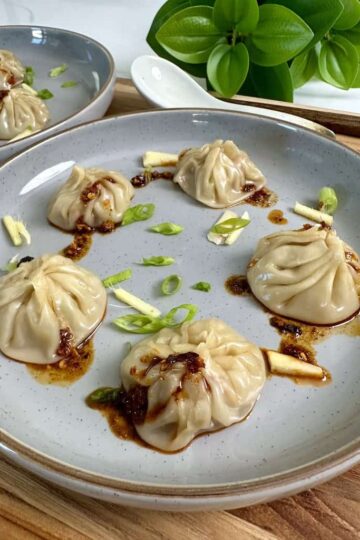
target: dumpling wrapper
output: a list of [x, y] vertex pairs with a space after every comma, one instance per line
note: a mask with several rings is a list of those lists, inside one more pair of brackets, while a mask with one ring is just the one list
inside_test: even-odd
[[54, 225], [64, 230], [74, 231], [79, 220], [95, 229], [100, 227], [109, 220], [116, 224], [120, 223], [124, 213], [129, 206], [134, 194], [134, 189], [130, 182], [121, 174], [117, 172], [98, 168], [85, 168], [75, 165], [67, 181], [60, 189], [50, 203], [48, 211], [48, 220]]
[[72, 345], [76, 347], [88, 338], [101, 322], [105, 314], [107, 301], [106, 292], [100, 279], [89, 271], [77, 265], [69, 259], [59, 255], [45, 255], [29, 262], [23, 263], [15, 270], [0, 278], [0, 350], [7, 356], [13, 359], [28, 363], [44, 364], [53, 363], [60, 359], [57, 350], [60, 344], [60, 330], [69, 329], [73, 337]]
[[0, 139], [4, 139], [8, 140], [13, 138], [29, 128], [33, 131], [40, 130], [46, 125], [50, 117], [49, 111], [44, 101], [26, 89], [21, 87], [17, 88], [12, 88], [4, 98], [0, 102]]
[[[266, 380], [266, 370], [263, 356], [260, 350], [222, 321], [217, 319], [208, 319], [185, 324], [176, 329], [164, 329], [155, 335], [136, 344], [121, 364], [121, 375], [123, 386], [127, 392], [138, 384], [148, 387], [147, 399], [148, 403], [145, 421], [134, 426], [142, 439], [152, 446], [168, 452], [180, 450], [190, 443], [198, 434], [213, 431], [240, 421], [250, 413]], [[180, 362], [167, 366], [165, 360], [147, 369], [154, 356], [167, 359], [170, 355], [190, 352], [197, 353], [205, 366], [194, 373], [187, 369], [186, 363]]]
[[10, 51], [5, 49], [0, 49], [0, 91], [8, 91], [14, 86], [23, 82], [25, 74], [25, 68], [19, 58], [14, 54]]
[[359, 258], [350, 247], [337, 237], [334, 231], [315, 226], [308, 229], [296, 231], [284, 231], [267, 236], [260, 240], [248, 268], [247, 277], [251, 289], [256, 298], [273, 312], [292, 319], [314, 324], [331, 325], [344, 321], [354, 315], [359, 310], [360, 276]]
[[[261, 172], [250, 159], [247, 153], [241, 150], [231, 141], [217, 140], [210, 144], [206, 144], [199, 148], [193, 148], [183, 151], [180, 155], [173, 181], [178, 184], [188, 195], [209, 207], [216, 208], [222, 208], [231, 207], [240, 203], [266, 184], [266, 180]], [[251, 191], [246, 189], [252, 187]]]

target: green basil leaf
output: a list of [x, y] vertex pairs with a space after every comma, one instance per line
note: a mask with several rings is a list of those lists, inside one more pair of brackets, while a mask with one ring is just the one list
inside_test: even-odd
[[360, 62], [359, 64], [358, 71], [356, 76], [352, 84], [351, 88], [360, 88]]
[[295, 58], [291, 64], [290, 71], [293, 83], [294, 88], [298, 88], [302, 86], [307, 82], [315, 75], [318, 63], [317, 56], [315, 49], [314, 48], [302, 53]]
[[346, 31], [341, 31], [341, 36], [344, 37], [349, 40], [352, 44], [356, 46], [360, 46], [360, 23], [357, 24], [357, 25], [350, 29]]
[[353, 44], [357, 51], [359, 58], [359, 62], [358, 71], [356, 76], [351, 86], [353, 88], [360, 88], [360, 22], [357, 25], [349, 30], [341, 32], [341, 36], [347, 39]]
[[182, 10], [171, 17], [163, 24], [156, 34], [156, 38], [161, 45], [165, 49], [173, 56], [178, 59], [189, 63], [196, 64], [206, 62], [214, 46], [220, 41], [225, 41], [223, 34], [216, 27], [212, 20], [213, 16], [213, 8], [206, 6], [197, 6], [188, 8]]
[[142, 264], [145, 266], [167, 266], [172, 265], [175, 261], [175, 259], [171, 257], [165, 256], [155, 256], [147, 258], [143, 258]]
[[230, 97], [234, 95], [242, 85], [246, 78], [249, 67], [249, 55], [246, 47], [243, 43], [239, 43], [234, 46], [226, 44], [219, 44], [214, 48], [209, 57], [207, 65], [207, 75], [210, 82], [214, 89], [220, 94], [225, 97]]
[[314, 36], [307, 46], [305, 50], [308, 50], [324, 37], [327, 32], [331, 29], [343, 10], [343, 5], [341, 0], [275, 0], [267, 0], [266, 3], [271, 4], [275, 3], [286, 7], [294, 12], [304, 20], [314, 33]]
[[265, 67], [254, 64], [250, 64], [249, 73], [247, 78], [244, 84], [241, 88], [241, 94], [269, 99], [291, 102], [293, 101], [293, 85], [288, 63], [284, 63], [277, 66], [269, 67]]
[[314, 35], [310, 27], [296, 14], [284, 6], [271, 4], [267, 5], [262, 5], [259, 10], [260, 16], [258, 25], [252, 34], [248, 37], [246, 42], [248, 47], [251, 61], [258, 65], [267, 66], [274, 66], [286, 62], [301, 52], [310, 42]]
[[213, 6], [215, 0], [168, 0], [159, 10], [156, 14], [149, 31], [146, 40], [150, 47], [160, 56], [175, 63], [177, 65], [182, 69], [191, 74], [198, 77], [206, 77], [206, 64], [190, 64], [179, 60], [175, 58], [164, 49], [156, 39], [156, 35], [161, 26], [173, 15], [184, 8], [196, 5], [204, 5]]
[[359, 56], [355, 47], [351, 42], [339, 35], [334, 35], [332, 39], [324, 41], [321, 47], [319, 59], [319, 68], [320, 74], [323, 80], [328, 83], [343, 89], [349, 89], [352, 85], [357, 74], [359, 62]]
[[37, 95], [40, 99], [45, 100], [53, 98], [54, 96], [50, 90], [46, 89], [42, 89], [37, 92]]
[[223, 31], [227, 31], [235, 29], [239, 32], [244, 33], [249, 33], [255, 29], [259, 19], [259, 8], [256, 0], [215, 0], [214, 9], [214, 21], [216, 26]]
[[27, 84], [27, 85], [32, 87], [34, 80], [35, 74], [34, 69], [30, 66], [26, 66], [25, 69], [25, 73], [23, 83]]
[[359, 0], [341, 0], [343, 4], [344, 8], [342, 13], [334, 24], [334, 28], [340, 30], [345, 30], [350, 29], [357, 25], [360, 20], [360, 4]]

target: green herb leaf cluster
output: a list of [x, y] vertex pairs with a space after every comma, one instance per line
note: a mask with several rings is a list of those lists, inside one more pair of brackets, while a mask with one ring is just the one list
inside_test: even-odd
[[224, 97], [230, 97], [237, 93], [292, 102], [294, 88], [300, 87], [316, 75], [328, 83], [343, 89], [360, 86], [360, 0], [167, 0], [155, 16], [146, 40], [157, 54], [170, 60], [189, 73], [201, 77], [206, 77], [208, 88], [214, 90]]

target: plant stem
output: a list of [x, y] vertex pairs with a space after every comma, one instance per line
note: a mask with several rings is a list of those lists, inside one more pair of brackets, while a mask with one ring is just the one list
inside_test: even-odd
[[235, 46], [237, 37], [237, 31], [234, 27], [232, 34], [232, 38], [231, 45], [234, 46]]

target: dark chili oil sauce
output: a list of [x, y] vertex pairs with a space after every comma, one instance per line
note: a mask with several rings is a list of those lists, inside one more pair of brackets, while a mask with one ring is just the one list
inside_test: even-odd
[[169, 180], [173, 180], [174, 173], [170, 171], [161, 171], [153, 170], [155, 171], [150, 171], [145, 170], [144, 172], [131, 178], [131, 183], [134, 188], [140, 188], [144, 187], [153, 181], [160, 179]]
[[[250, 204], [250, 205], [262, 208], [268, 208], [275, 205], [278, 201], [278, 197], [277, 194], [266, 187], [265, 187], [253, 192], [251, 195], [242, 201], [242, 204]], [[254, 190], [246, 189], [250, 192]], [[242, 190], [245, 191], [245, 189]]]
[[94, 356], [94, 351], [93, 340], [89, 339], [78, 348], [72, 348], [70, 341], [69, 336], [64, 334], [58, 348], [58, 352], [67, 354], [67, 356], [55, 363], [42, 365], [38, 364], [27, 364], [27, 368], [32, 377], [40, 383], [45, 385], [52, 384], [62, 386], [70, 385], [80, 379], [89, 369], [93, 362]]
[[249, 284], [245, 275], [232, 275], [226, 279], [225, 283], [225, 287], [228, 292], [234, 295], [239, 296], [248, 296], [252, 294]]
[[276, 209], [275, 209], [270, 212], [269, 213], [267, 217], [270, 222], [277, 225], [284, 225], [288, 223], [288, 219], [284, 217], [283, 211]]
[[[144, 364], [145, 368], [137, 372], [135, 367], [131, 370], [131, 374], [139, 380], [139, 383], [127, 392], [123, 389], [119, 389], [113, 402], [107, 403], [92, 402], [89, 395], [85, 403], [91, 408], [100, 411], [106, 418], [109, 426], [113, 433], [120, 438], [133, 441], [141, 445], [163, 453], [168, 453], [152, 447], [143, 441], [136, 432], [135, 426], [144, 423], [144, 421], [152, 421], [156, 419], [167, 406], [167, 402], [156, 407], [152, 410], [148, 411], [148, 386], [142, 385], [140, 380], [144, 379], [152, 368], [159, 366], [160, 372], [164, 372], [169, 369], [178, 362], [182, 362], [186, 367], [186, 369], [179, 386], [172, 395], [176, 399], [182, 399], [182, 384], [186, 378], [199, 372], [206, 366], [203, 360], [197, 353], [191, 352], [186, 353], [172, 354], [166, 358], [150, 355], [142, 357], [140, 361]], [[206, 384], [207, 391], [210, 391], [210, 386]]]

